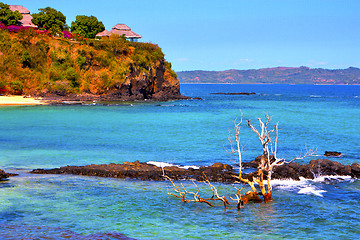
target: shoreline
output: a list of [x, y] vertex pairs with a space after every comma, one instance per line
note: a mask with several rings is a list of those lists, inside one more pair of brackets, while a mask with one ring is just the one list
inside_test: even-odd
[[0, 106], [13, 106], [32, 105], [46, 105], [50, 104], [49, 102], [44, 100], [41, 98], [28, 97], [17, 95], [12, 95], [8, 96], [0, 96]]
[[123, 103], [142, 102], [150, 102], [148, 101], [157, 102], [164, 102], [176, 100], [180, 100], [199, 99], [197, 98], [192, 98], [181, 95], [169, 98], [142, 99], [130, 98], [116, 98], [106, 97], [99, 95], [83, 94], [85, 95], [77, 95], [59, 96], [54, 94], [42, 97], [37, 97], [18, 95], [14, 95], [4, 96], [0, 95], [0, 106], [21, 106], [52, 105], [75, 105], [101, 103], [107, 105], [112, 105], [106, 102], [119, 102]]

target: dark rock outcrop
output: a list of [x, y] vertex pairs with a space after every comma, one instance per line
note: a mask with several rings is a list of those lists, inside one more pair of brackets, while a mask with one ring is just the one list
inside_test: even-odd
[[309, 179], [313, 179], [318, 176], [332, 175], [347, 176], [352, 176], [358, 178], [360, 172], [356, 172], [360, 169], [355, 167], [359, 165], [344, 165], [338, 162], [325, 159], [318, 159], [316, 160], [311, 160], [309, 164], [303, 165], [296, 163], [291, 163], [280, 166], [274, 167], [274, 172], [272, 176], [275, 179], [292, 179], [297, 180], [301, 177]]
[[331, 151], [325, 151], [324, 157], [325, 156], [336, 156], [337, 157], [342, 155], [342, 153], [341, 152]]
[[180, 81], [175, 77], [166, 75], [165, 61], [161, 60], [148, 69], [148, 74], [142, 73], [133, 66], [130, 66], [130, 73], [125, 82], [117, 89], [102, 95], [100, 97], [101, 100], [124, 100], [128, 101], [139, 100], [150, 100], [163, 101], [179, 99], [188, 99], [188, 97], [182, 96], [180, 93]]
[[9, 174], [8, 174], [4, 171], [0, 169], [0, 180], [9, 178]]
[[[164, 180], [162, 168], [153, 165], [136, 161], [134, 162], [126, 162], [123, 164], [110, 164], [79, 166], [69, 166], [52, 169], [35, 169], [30, 173], [41, 174], [68, 174], [120, 178], [129, 178], [143, 180], [153, 180], [157, 181]], [[275, 167], [272, 176], [273, 179], [287, 179], [300, 180], [301, 177], [308, 179], [313, 179], [318, 176], [332, 175], [347, 176], [351, 176], [354, 178], [360, 178], [360, 165], [355, 163], [351, 165], [344, 165], [338, 162], [325, 159], [319, 159], [315, 160], [311, 160], [309, 164], [302, 165], [294, 162], [280, 166]], [[186, 169], [176, 166], [164, 167], [165, 174], [175, 180], [190, 180], [205, 181], [205, 176], [212, 182], [234, 183], [237, 174], [230, 165], [220, 163], [216, 163], [211, 166], [194, 169], [192, 168]], [[254, 173], [243, 174], [243, 178], [251, 179]], [[263, 177], [266, 179], [266, 172]]]
[[353, 163], [351, 166], [351, 175], [353, 178], [357, 178], [360, 179], [360, 164], [356, 163]]
[[[79, 166], [69, 166], [47, 170], [41, 169], [35, 169], [30, 173], [43, 174], [66, 174], [83, 175], [103, 177], [124, 178], [128, 178], [144, 180], [153, 180], [157, 181], [164, 180], [162, 168], [153, 165], [136, 161], [134, 162], [126, 162], [123, 164], [116, 164], [112, 163], [110, 164]], [[165, 174], [175, 180], [190, 180], [205, 181], [204, 172], [210, 181], [217, 182], [232, 182], [235, 180], [233, 176], [232, 167], [226, 164], [216, 163], [208, 167], [202, 167], [199, 169], [194, 169], [192, 168], [186, 169], [174, 166], [164, 167]]]
[[5, 180], [12, 176], [16, 176], [17, 174], [10, 173], [6, 173], [4, 170], [0, 169], [0, 181], [3, 180]]

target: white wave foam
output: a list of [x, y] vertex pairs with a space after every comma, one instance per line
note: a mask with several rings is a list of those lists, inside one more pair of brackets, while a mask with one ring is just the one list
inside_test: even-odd
[[[329, 175], [325, 175], [323, 176], [317, 176], [313, 179], [307, 179], [303, 177], [299, 177], [300, 180], [298, 181], [290, 179], [281, 180], [275, 179], [271, 181], [271, 184], [274, 186], [300, 186], [308, 184], [312, 182], [320, 183], [322, 182], [326, 182], [330, 180], [333, 180], [341, 182], [342, 181], [351, 181], [353, 177], [349, 176]], [[266, 181], [263, 182], [266, 184]]]
[[176, 165], [168, 163], [163, 162], [149, 161], [148, 160], [147, 164], [151, 164], [161, 168], [166, 167], [176, 166], [177, 167], [187, 169], [191, 168], [196, 169], [200, 169], [198, 168], [200, 167], [191, 165], [189, 166], [184, 166]]
[[298, 193], [299, 194], [313, 195], [321, 197], [323, 197], [323, 193], [327, 191], [320, 189], [313, 185], [315, 181], [310, 179], [300, 178], [300, 181], [290, 180], [276, 180], [272, 181], [272, 185], [279, 189], [285, 190], [288, 191], [293, 191]]
[[323, 96], [317, 95], [310, 95], [311, 98], [321, 98]]
[[326, 192], [325, 190], [317, 189], [316, 187], [312, 186], [309, 186], [302, 188], [297, 192], [300, 194], [313, 195], [321, 197], [323, 197], [323, 194], [322, 193]]
[[316, 176], [316, 178], [312, 181], [317, 182], [325, 182], [329, 180], [342, 181], [349, 181], [353, 178], [350, 176], [344, 176], [334, 175], [336, 176], [330, 175], [325, 175], [323, 176]]
[[[307, 179], [300, 177], [300, 181], [292, 180], [293, 179], [278, 180], [276, 179], [271, 181], [271, 185], [276, 186], [290, 186], [288, 187], [295, 186], [299, 186], [303, 185], [307, 183], [308, 179]], [[263, 182], [266, 183], [266, 181]]]
[[322, 193], [328, 192], [318, 187], [319, 183], [338, 182], [348, 181], [352, 181], [352, 180], [351, 176], [333, 176], [327, 175], [325, 176], [318, 176], [314, 179], [306, 179], [302, 177], [300, 177], [300, 181], [290, 180], [274, 180], [272, 181], [272, 185], [277, 188], [280, 189], [288, 191], [293, 191], [298, 193], [299, 194], [314, 195], [320, 197], [324, 197]]

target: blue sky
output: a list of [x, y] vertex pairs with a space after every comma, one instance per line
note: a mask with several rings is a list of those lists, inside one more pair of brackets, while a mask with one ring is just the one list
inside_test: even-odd
[[304, 66], [315, 68], [327, 68], [334, 69], [360, 66], [360, 0], [226, 0], [222, 1], [214, 0], [129, 0], [125, 1], [117, 0], [105, 0], [101, 1], [89, 0], [57, 0], [47, 1], [43, 0], [15, 1], [2, 1], [8, 4], [24, 5], [33, 13], [37, 13], [39, 8], [50, 6], [62, 12], [67, 18], [68, 25], [75, 20], [76, 15], [93, 15], [103, 22], [108, 31], [113, 26], [119, 23], [125, 23], [135, 32], [143, 36], [142, 41], [156, 43], [162, 48], [167, 60], [171, 62], [175, 71], [198, 70], [254, 69], [281, 66], [287, 66], [291, 67]]

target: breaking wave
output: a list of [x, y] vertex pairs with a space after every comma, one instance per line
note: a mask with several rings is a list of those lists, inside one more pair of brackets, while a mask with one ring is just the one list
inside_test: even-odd
[[320, 197], [324, 197], [323, 193], [328, 192], [321, 187], [325, 186], [321, 184], [325, 184], [334, 183], [349, 181], [353, 181], [352, 180], [351, 176], [318, 176], [317, 178], [311, 179], [300, 178], [300, 181], [290, 180], [273, 180], [272, 183], [273, 186], [278, 189], [283, 190], [289, 191], [296, 192], [299, 194], [312, 195]]
[[173, 166], [186, 169], [192, 168], [195, 169], [199, 169], [199, 167], [197, 166], [192, 165], [186, 166], [182, 166], [168, 163], [162, 162], [152, 161], [148, 161], [147, 164], [151, 164], [156, 166], [159, 167], [163, 168], [164, 167], [169, 167]]

